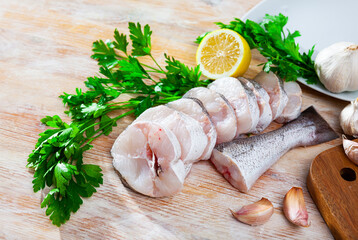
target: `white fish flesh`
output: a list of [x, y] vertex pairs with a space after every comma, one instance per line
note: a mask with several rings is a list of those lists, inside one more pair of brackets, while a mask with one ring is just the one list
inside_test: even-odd
[[216, 143], [217, 135], [215, 127], [210, 119], [209, 115], [200, 100], [193, 98], [181, 98], [181, 99], [168, 103], [167, 106], [183, 113], [184, 113], [198, 121], [203, 129], [207, 137], [208, 141], [207, 145], [203, 153], [199, 159], [202, 160], [208, 160], [210, 157], [213, 149]]
[[215, 147], [211, 159], [216, 168], [231, 184], [242, 192], [248, 192], [259, 177], [267, 170], [283, 155], [288, 151], [293, 148], [301, 146], [307, 146], [314, 145], [329, 141], [338, 137], [336, 133], [330, 127], [326, 121], [317, 113], [313, 107], [309, 107], [295, 120], [274, 131], [246, 138], [236, 139], [231, 142], [221, 144]]
[[124, 184], [138, 192], [148, 196], [155, 197], [171, 196], [177, 193], [182, 189], [184, 180], [186, 175], [186, 170], [183, 161], [180, 160], [181, 152], [181, 147], [174, 133], [164, 126], [156, 123], [143, 121], [139, 121], [128, 126], [119, 136], [116, 140], [112, 148], [111, 153], [113, 157], [113, 165], [118, 171]]
[[257, 103], [260, 111], [259, 120], [257, 124], [256, 129], [252, 132], [256, 134], [261, 132], [269, 126], [269, 125], [272, 121], [272, 111], [269, 103], [270, 101], [270, 97], [264, 88], [260, 86], [257, 82], [241, 77], [237, 78], [245, 85], [252, 90], [256, 97]]
[[282, 113], [275, 121], [279, 123], [285, 123], [295, 119], [300, 115], [302, 103], [302, 91], [298, 83], [296, 82], [284, 82], [284, 89], [285, 91], [288, 96], [288, 102]]
[[288, 101], [288, 97], [283, 87], [283, 82], [278, 76], [271, 72], [267, 73], [263, 71], [262, 71], [253, 79], [262, 86], [270, 96], [270, 104], [272, 112], [273, 117], [272, 115], [273, 120], [274, 120], [281, 115]]
[[235, 137], [239, 137], [241, 134], [245, 134], [254, 131], [259, 120], [259, 110], [256, 99], [252, 91], [244, 87], [238, 79], [231, 77], [224, 77], [216, 80], [212, 83], [208, 85], [208, 88], [213, 90], [224, 95], [229, 102], [233, 108], [235, 112], [237, 120], [237, 131]]
[[237, 127], [237, 122], [235, 113], [232, 107], [226, 99], [220, 94], [214, 91], [207, 88], [201, 87], [196, 87], [188, 91], [183, 97], [186, 98], [186, 97], [199, 99], [208, 113], [210, 118], [214, 125], [217, 133], [217, 144], [233, 140], [236, 135]]
[[250, 130], [249, 129], [249, 133], [253, 133], [256, 132], [257, 126], [260, 119], [260, 111], [257, 100], [256, 95], [251, 88], [250, 88], [246, 85], [244, 85], [242, 84], [245, 90], [247, 97], [249, 105], [249, 108], [251, 116], [252, 124], [253, 124]]
[[[201, 125], [198, 121], [191, 117], [185, 114], [168, 107], [164, 105], [154, 107], [150, 108], [143, 112], [134, 122], [141, 121], [147, 121], [156, 122], [166, 127], [174, 133], [178, 140], [180, 144], [181, 148], [181, 158], [185, 165], [190, 166], [188, 165], [198, 161], [202, 155], [208, 143], [208, 139]], [[190, 170], [189, 166], [187, 170]]]

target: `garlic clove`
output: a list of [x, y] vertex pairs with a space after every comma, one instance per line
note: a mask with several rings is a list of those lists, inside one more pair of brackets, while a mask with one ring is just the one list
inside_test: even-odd
[[358, 165], [358, 143], [347, 139], [345, 135], [342, 135], [343, 144], [343, 148], [345, 152], [345, 153], [350, 160], [357, 165]]
[[340, 125], [342, 129], [345, 134], [353, 136], [357, 136], [358, 134], [358, 97], [357, 99], [353, 101], [345, 107], [342, 111], [340, 115]]
[[283, 211], [287, 219], [292, 223], [299, 226], [305, 227], [309, 227], [311, 223], [308, 219], [308, 215], [304, 200], [302, 188], [296, 187], [292, 187], [287, 193], [285, 196], [283, 206]]
[[255, 203], [244, 206], [239, 210], [235, 212], [230, 209], [230, 210], [232, 214], [237, 220], [246, 224], [254, 226], [261, 225], [265, 223], [270, 219], [274, 212], [274, 209], [272, 204], [268, 199], [264, 198], [263, 198], [259, 201], [255, 202]]

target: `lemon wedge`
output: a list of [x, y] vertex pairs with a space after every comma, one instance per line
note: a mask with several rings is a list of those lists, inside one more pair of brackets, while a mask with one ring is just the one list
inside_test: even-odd
[[251, 58], [251, 50], [246, 40], [239, 34], [234, 31], [227, 29], [219, 29], [206, 35], [199, 45], [196, 54], [196, 58], [197, 64], [200, 64], [200, 69], [205, 76], [211, 79], [215, 79], [228, 76], [235, 77], [242, 76], [247, 70], [250, 64]]

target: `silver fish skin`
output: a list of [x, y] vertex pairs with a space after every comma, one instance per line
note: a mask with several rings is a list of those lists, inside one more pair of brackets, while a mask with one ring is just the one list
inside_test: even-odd
[[276, 130], [247, 138], [236, 139], [231, 142], [221, 144], [215, 147], [211, 159], [217, 170], [237, 189], [245, 193], [249, 191], [259, 177], [273, 165], [280, 157], [293, 148], [301, 146], [311, 146], [329, 141], [339, 137], [323, 118], [317, 113], [315, 109], [311, 106], [301, 113], [297, 119]]
[[283, 82], [283, 80], [277, 76], [277, 75], [272, 72], [267, 73], [263, 71], [262, 71], [253, 79], [264, 88], [270, 97], [270, 98], [269, 102], [271, 107], [273, 120], [274, 120], [282, 114], [282, 112], [287, 104], [288, 100], [288, 97], [284, 89]]
[[210, 117], [202, 102], [198, 98], [185, 97], [165, 104], [169, 107], [188, 115], [198, 121], [202, 127], [204, 132], [208, 138], [207, 145], [203, 153], [199, 159], [202, 160], [206, 160], [210, 159], [210, 157], [217, 140], [217, 133], [214, 125], [210, 118]]
[[272, 121], [272, 112], [271, 107], [269, 103], [270, 101], [270, 97], [264, 88], [256, 82], [242, 77], [237, 78], [243, 83], [243, 85], [251, 89], [254, 94], [255, 94], [260, 113], [259, 116], [259, 120], [256, 127], [252, 132], [252, 133], [257, 134], [261, 132], [269, 126], [269, 125]]

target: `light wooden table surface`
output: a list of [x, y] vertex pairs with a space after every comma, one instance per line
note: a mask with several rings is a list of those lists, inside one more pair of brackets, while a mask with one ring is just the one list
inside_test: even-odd
[[[181, 1], [77, 0], [58, 1], [0, 0], [0, 239], [233, 239], [332, 239], [329, 231], [307, 191], [306, 179], [311, 161], [319, 152], [341, 143], [338, 139], [318, 146], [296, 149], [289, 152], [263, 175], [248, 194], [242, 194], [232, 187], [214, 168], [208, 161], [195, 164], [181, 193], [171, 198], [155, 199], [142, 196], [124, 187], [113, 168], [109, 150], [115, 139], [133, 118], [128, 118], [119, 122], [119, 126], [107, 137], [102, 137], [96, 140], [94, 149], [85, 153], [85, 162], [101, 165], [104, 175], [104, 183], [90, 199], [86, 199], [78, 212], [72, 216], [70, 221], [59, 228], [51, 224], [40, 204], [44, 194], [32, 192], [32, 172], [25, 167], [27, 158], [38, 138], [38, 134], [46, 129], [40, 122], [41, 117], [57, 114], [67, 120], [62, 103], [58, 97], [63, 92], [73, 93], [76, 87], [84, 87], [83, 80], [98, 73], [96, 62], [90, 58], [92, 41], [111, 38], [114, 29], [127, 33], [127, 26], [129, 21], [150, 25], [153, 31], [152, 43], [154, 55], [160, 63], [164, 62], [164, 52], [194, 67], [196, 46], [193, 41], [199, 34], [216, 28], [214, 21], [228, 22], [235, 17], [241, 17], [260, 0], [187, 0]], [[260, 199], [267, 196], [273, 203], [276, 211], [269, 222], [263, 226], [251, 227], [238, 222], [232, 218], [228, 208], [237, 209], [244, 205]], [[312, 225], [308, 228], [295, 227], [286, 220], [282, 212], [282, 202], [284, 194], [293, 186], [302, 186]], [[304, 87], [304, 107], [314, 105], [337, 132], [341, 132], [338, 122], [338, 114], [347, 103], [323, 95]], [[254, 57], [246, 77], [254, 77], [260, 68], [255, 65], [264, 60], [255, 52]]]

